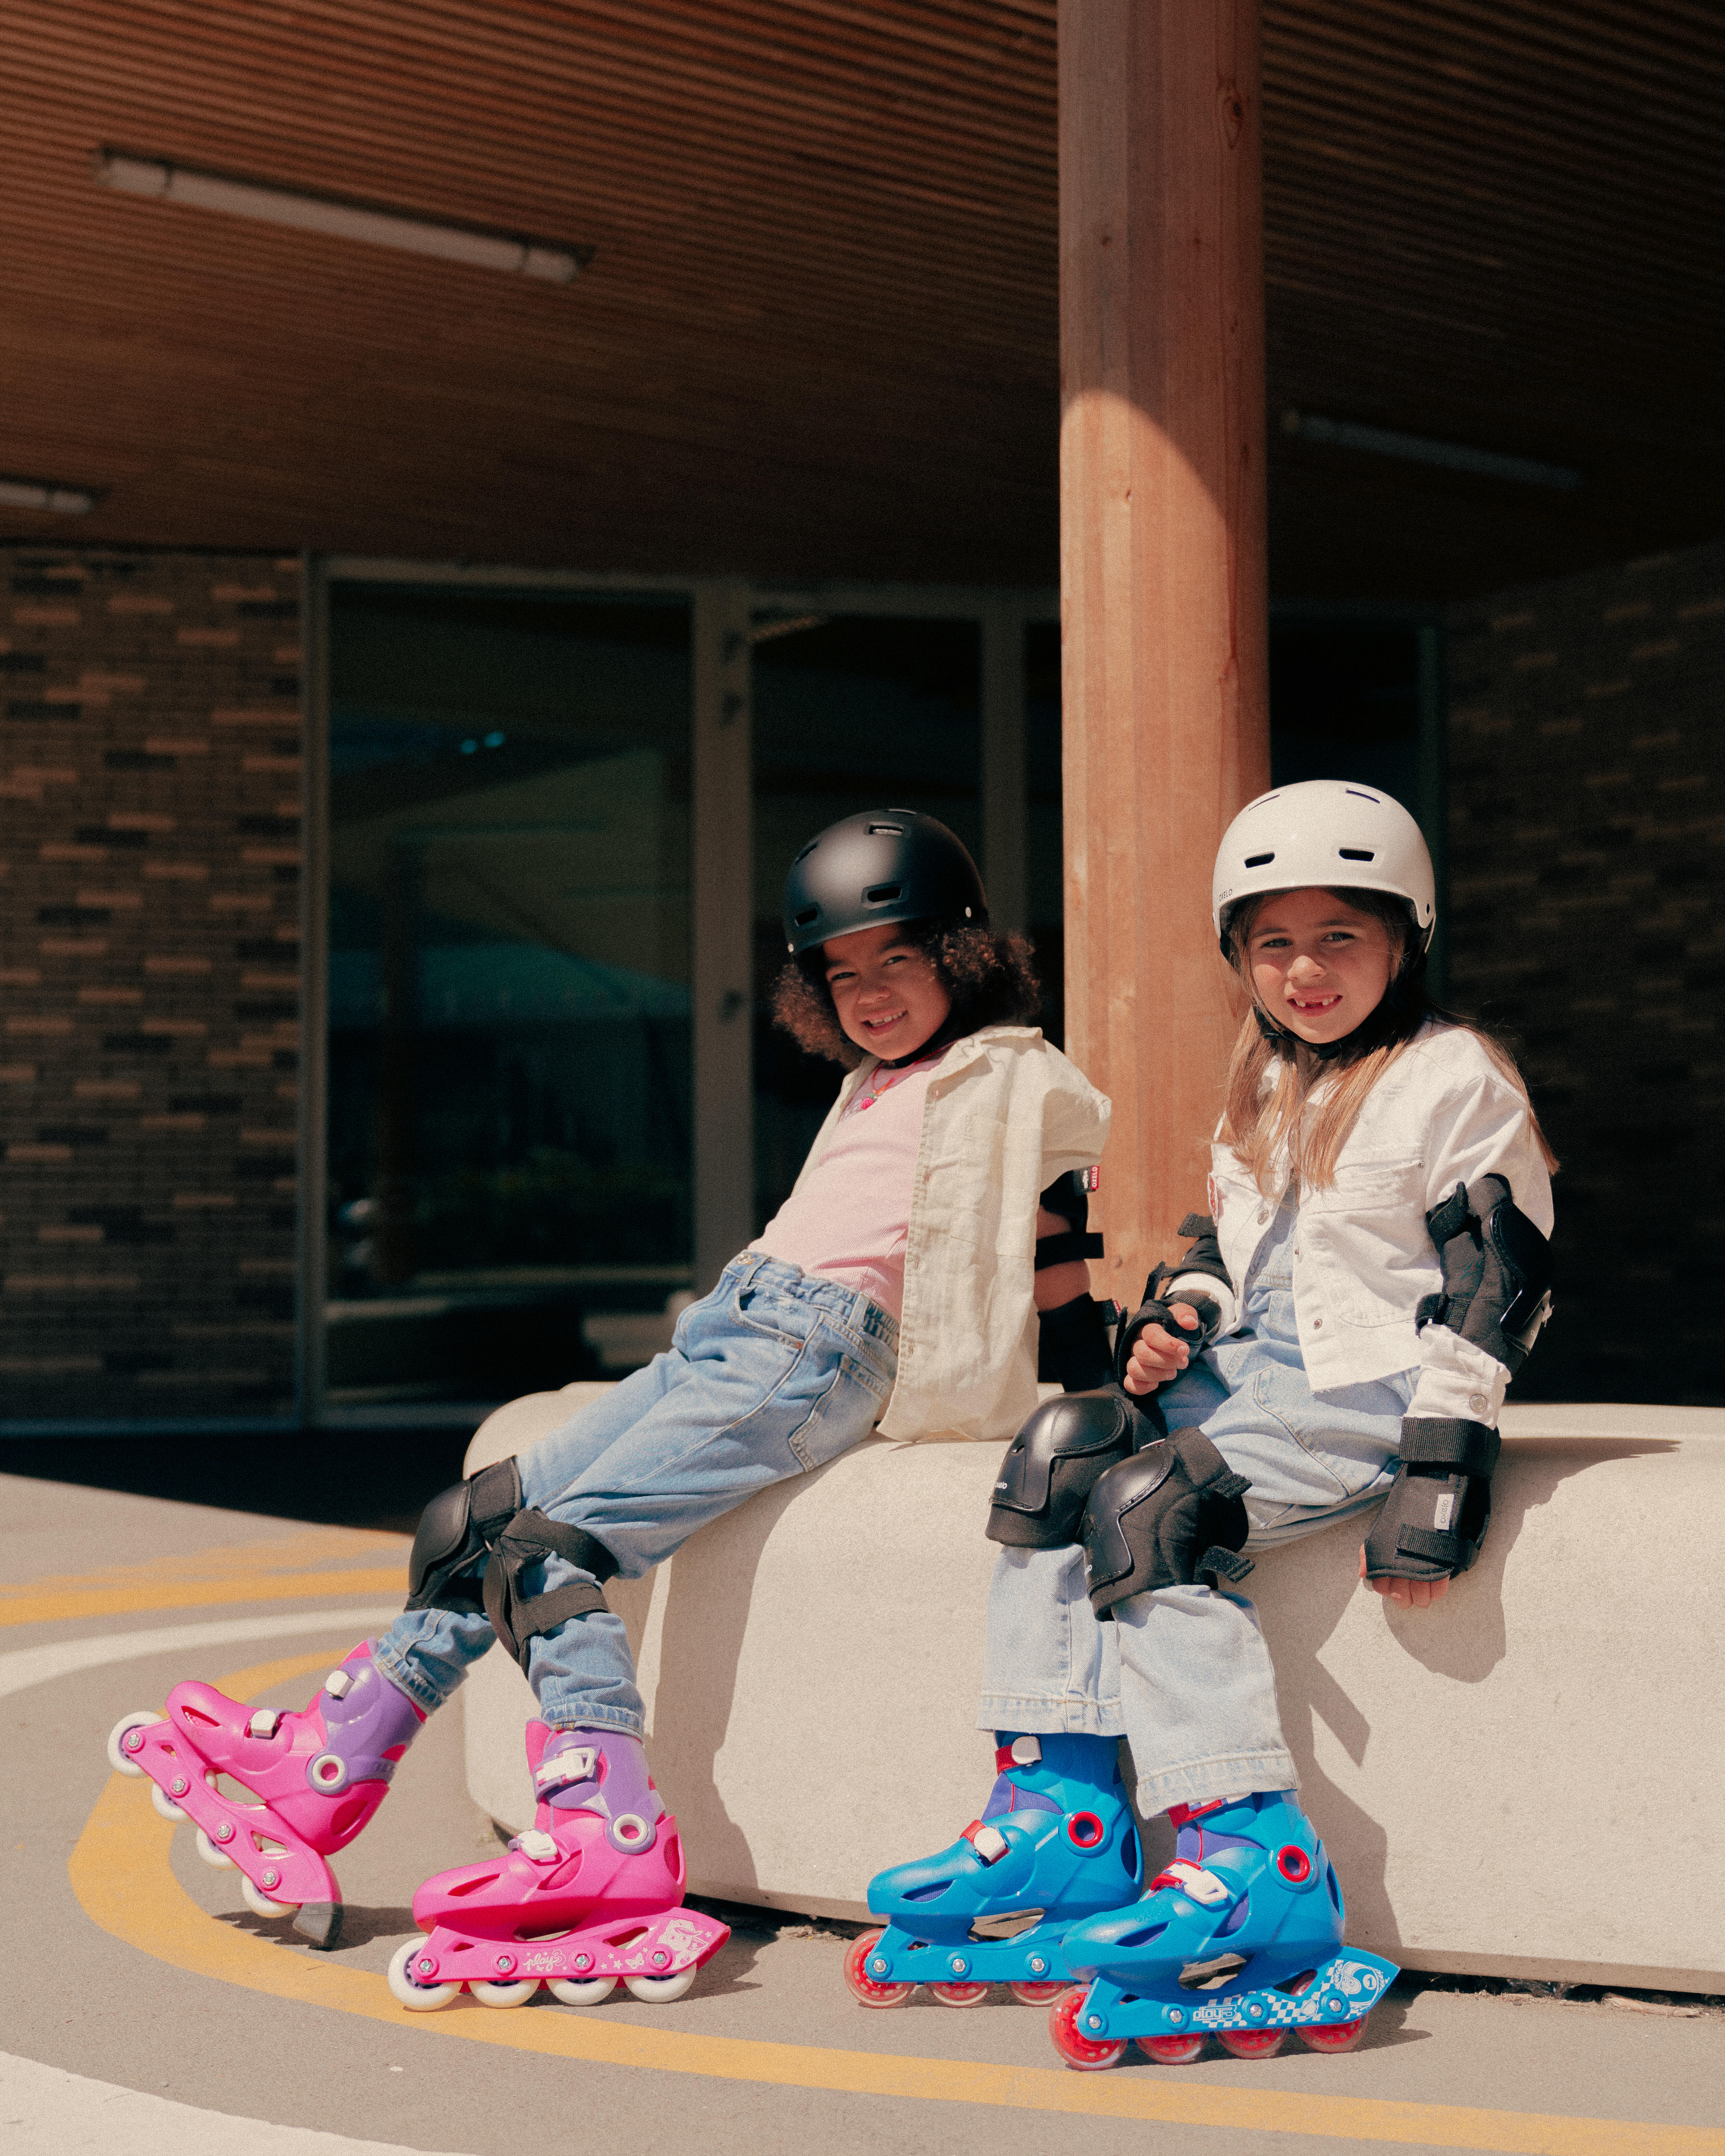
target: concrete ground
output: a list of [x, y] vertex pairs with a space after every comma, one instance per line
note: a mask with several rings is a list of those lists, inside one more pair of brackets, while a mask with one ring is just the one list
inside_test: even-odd
[[[1373, 2015], [1363, 2047], [1338, 2058], [1294, 2049], [1266, 2062], [1212, 2055], [1180, 2068], [1129, 2062], [1102, 2075], [1067, 2071], [1050, 2046], [1044, 2013], [1005, 2001], [959, 2013], [918, 1994], [905, 2010], [869, 2013], [852, 2002], [839, 1976], [844, 1931], [736, 1911], [734, 1938], [680, 2003], [566, 2009], [548, 1999], [507, 2012], [470, 2003], [415, 2016], [393, 2005], [382, 1975], [425, 1875], [495, 1849], [495, 1830], [465, 1795], [459, 1705], [429, 1723], [372, 1826], [336, 1863], [348, 1909], [339, 1950], [319, 1956], [244, 1907], [236, 1874], [198, 1861], [191, 1830], [157, 1819], [145, 1784], [111, 1775], [103, 1750], [111, 1723], [193, 1675], [270, 1705], [302, 1706], [326, 1668], [399, 1604], [406, 1542], [399, 1533], [277, 1516], [210, 1508], [150, 1494], [44, 1479], [39, 1452], [28, 1475], [0, 1475], [0, 1789], [5, 1939], [0, 2030], [0, 2145], [12, 2156], [123, 2148], [131, 2156], [351, 2156], [379, 2148], [513, 2156], [528, 2149], [668, 2148], [872, 2156], [880, 2148], [1014, 2156], [1077, 2134], [1094, 2156], [1300, 2156], [1316, 2149], [1471, 2148], [1590, 2156], [1725, 2156], [1725, 2010], [1693, 2001], [1566, 1999], [1402, 1982]], [[868, 1748], [886, 1793], [896, 1772], [887, 1732]], [[1624, 1862], [1624, 1892], [1658, 1851], [1653, 1839]], [[300, 1508], [339, 1520], [337, 1502]]]

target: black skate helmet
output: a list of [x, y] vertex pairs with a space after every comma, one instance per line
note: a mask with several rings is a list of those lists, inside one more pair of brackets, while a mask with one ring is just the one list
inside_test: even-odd
[[854, 814], [828, 827], [800, 851], [786, 876], [782, 919], [789, 952], [798, 958], [833, 938], [876, 926], [921, 920], [968, 921], [985, 926], [988, 916], [983, 886], [970, 854], [954, 834], [933, 817], [906, 809], [886, 808]]

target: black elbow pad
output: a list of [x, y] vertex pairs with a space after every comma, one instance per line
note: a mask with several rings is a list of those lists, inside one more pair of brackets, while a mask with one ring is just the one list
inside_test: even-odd
[[1489, 1353], [1514, 1377], [1552, 1312], [1550, 1244], [1515, 1204], [1507, 1179], [1491, 1173], [1467, 1186], [1459, 1183], [1449, 1198], [1427, 1214], [1425, 1222], [1443, 1265], [1444, 1291], [1421, 1299], [1415, 1313], [1417, 1327], [1438, 1322]]

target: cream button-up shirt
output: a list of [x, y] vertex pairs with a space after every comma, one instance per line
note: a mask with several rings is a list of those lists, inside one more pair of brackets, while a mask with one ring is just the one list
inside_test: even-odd
[[[1548, 1237], [1553, 1219], [1550, 1182], [1526, 1101], [1469, 1029], [1429, 1022], [1373, 1088], [1340, 1152], [1333, 1185], [1300, 1193], [1292, 1255], [1293, 1292], [1301, 1358], [1316, 1394], [1413, 1369], [1417, 1374], [1409, 1414], [1496, 1424], [1510, 1373], [1491, 1356], [1440, 1324], [1415, 1329], [1418, 1302], [1443, 1287], [1441, 1262], [1425, 1222], [1457, 1186], [1494, 1173], [1508, 1182], [1516, 1204]], [[1262, 1194], [1230, 1147], [1213, 1145], [1210, 1201], [1224, 1260], [1237, 1290], [1243, 1286], [1287, 1188], [1286, 1163], [1278, 1165], [1273, 1194]], [[1224, 1332], [1240, 1323], [1242, 1301], [1204, 1276], [1188, 1276], [1189, 1285], [1223, 1301]], [[1168, 1300], [1178, 1295], [1178, 1279], [1162, 1291]]]
[[[879, 1425], [882, 1435], [901, 1441], [951, 1437], [1009, 1440], [1037, 1404], [1038, 1320], [1034, 1301], [1035, 1224], [1040, 1194], [1060, 1174], [1101, 1160], [1111, 1104], [1035, 1027], [995, 1025], [968, 1035], [948, 1048], [929, 1079], [921, 1129], [908, 1229], [896, 1380]], [[848, 1075], [812, 1147], [797, 1188], [817, 1166], [847, 1105], [877, 1065], [870, 1057]]]

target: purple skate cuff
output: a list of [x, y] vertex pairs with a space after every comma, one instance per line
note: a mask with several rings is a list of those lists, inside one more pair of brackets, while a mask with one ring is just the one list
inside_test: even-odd
[[330, 1676], [313, 1707], [322, 1714], [326, 1748], [307, 1763], [306, 1779], [311, 1787], [327, 1795], [359, 1781], [390, 1781], [398, 1761], [426, 1718], [425, 1712], [385, 1676], [372, 1659], [372, 1642], [363, 1642]]
[[649, 1845], [664, 1808], [649, 1776], [644, 1746], [639, 1738], [613, 1730], [588, 1728], [556, 1732], [547, 1743], [534, 1776], [538, 1799], [558, 1810], [588, 1810], [607, 1820], [607, 1837], [618, 1850], [634, 1853]]

